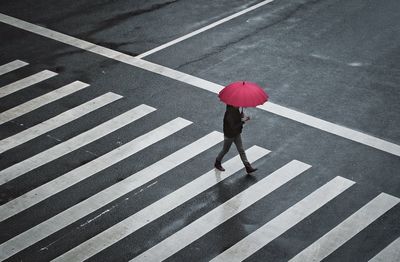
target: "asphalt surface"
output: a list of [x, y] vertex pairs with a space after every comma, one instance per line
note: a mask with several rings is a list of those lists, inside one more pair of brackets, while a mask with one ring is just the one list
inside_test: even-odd
[[[272, 102], [400, 145], [400, 52], [400, 5], [398, 1], [328, 0], [324, 1], [276, 0], [268, 4], [207, 31], [148, 56], [143, 59], [223, 85], [236, 80], [249, 80], [259, 83], [268, 93]], [[122, 180], [214, 130], [222, 132], [222, 117], [225, 109], [214, 93], [79, 49], [0, 23], [0, 65], [18, 59], [29, 62], [27, 66], [0, 77], [0, 87], [45, 69], [52, 70], [60, 75], [0, 99], [0, 112], [5, 111], [76, 80], [88, 83], [90, 87], [17, 118], [0, 126], [0, 139], [6, 138], [109, 91], [122, 95], [122, 99], [0, 155], [0, 169], [4, 169], [92, 128], [140, 104], [152, 106], [156, 111], [102, 138], [0, 186], [0, 203], [5, 203], [88, 162], [177, 117], [193, 121], [191, 125], [85, 180], [0, 223], [0, 243], [5, 242], [45, 220]], [[353, 180], [356, 184], [251, 256], [245, 261], [288, 261], [382, 192], [400, 198], [400, 162], [399, 157], [258, 109], [245, 109], [252, 119], [245, 127], [242, 136], [246, 148], [256, 145], [271, 150], [270, 154], [254, 163], [259, 170], [253, 177], [246, 176], [243, 170], [92, 257], [89, 261], [128, 261], [184, 227], [295, 158], [313, 167], [225, 223], [170, 257], [167, 261], [208, 261], [251, 233], [336, 176]], [[134, 56], [138, 55], [253, 5], [260, 1], [76, 1], [47, 1], [10, 1], [0, 3], [0, 12], [29, 22]], [[62, 254], [172, 192], [212, 169], [214, 159], [223, 144], [218, 144], [176, 168], [14, 255], [9, 261], [48, 261]], [[400, 206], [396, 205], [386, 213], [327, 257], [325, 261], [367, 261], [400, 236]], [[233, 147], [225, 159], [235, 156], [237, 151]]]

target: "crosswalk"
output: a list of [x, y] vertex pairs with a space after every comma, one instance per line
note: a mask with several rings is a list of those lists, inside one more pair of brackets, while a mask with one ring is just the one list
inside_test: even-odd
[[135, 139], [126, 144], [111, 151], [106, 154], [99, 157], [94, 160], [79, 167], [33, 190], [15, 199], [0, 207], [0, 221], [4, 220], [31, 206], [32, 206], [57, 193], [93, 175], [130, 156], [168, 136], [176, 132], [190, 124], [190, 122], [181, 118], [177, 118], [151, 131], [150, 132]]
[[[241, 169], [239, 158], [237, 157], [223, 164], [227, 167], [225, 174], [217, 178], [213, 170], [207, 173], [156, 202], [150, 205], [105, 231], [56, 259], [58, 261], [82, 260], [86, 259], [105, 248], [133, 233], [150, 222], [158, 218], [209, 188], [213, 186], [237, 172]], [[256, 160], [270, 152], [261, 148], [253, 147], [246, 152], [251, 159]]]
[[89, 86], [90, 85], [77, 81], [60, 88], [41, 96], [31, 100], [13, 108], [1, 113], [0, 116], [0, 124], [10, 121], [27, 113], [64, 97], [68, 95], [78, 91]]
[[53, 130], [94, 111], [119, 99], [123, 97], [121, 96], [110, 92], [98, 97], [93, 99], [87, 102], [72, 109], [66, 111], [52, 118], [40, 123], [35, 126], [20, 132], [12, 136], [6, 138], [0, 141], [0, 153], [2, 153], [24, 143], [25, 143], [37, 137]]
[[[36, 221], [33, 226], [23, 232], [10, 236], [0, 244], [0, 261], [14, 258], [18, 254], [42, 241], [111, 203], [127, 195], [183, 165], [191, 165], [190, 161], [199, 158], [201, 154], [210, 150], [223, 140], [223, 134], [217, 131], [212, 131], [192, 141], [186, 141], [185, 145], [142, 169], [80, 201], [60, 208], [53, 216]], [[245, 214], [250, 207], [265, 200], [276, 191], [299, 179], [307, 179], [314, 172], [312, 166], [299, 160], [291, 160], [255, 183], [159, 241], [154, 245], [133, 255], [127, 254], [124, 260], [137, 261], [163, 261], [177, 254], [201, 238], [208, 238], [208, 234], [241, 214]], [[62, 253], [57, 253], [52, 257], [53, 261], [83, 261], [94, 257], [105, 250], [114, 248], [116, 244], [159, 219], [226, 182], [244, 168], [238, 155], [222, 163], [227, 171], [221, 172], [212, 169], [185, 184], [91, 237]], [[22, 213], [42, 208], [41, 203], [56, 196], [66, 196], [70, 188], [88, 179], [96, 179], [96, 175], [145, 150], [152, 150], [165, 139], [176, 136], [178, 132], [187, 132], [188, 127], [197, 124], [178, 116], [172, 120], [158, 124], [155, 128], [135, 137], [128, 142], [99, 156], [3, 204], [0, 208], [0, 232], [8, 230], [3, 225], [19, 217]], [[222, 250], [217, 255], [204, 259], [214, 261], [243, 261], [316, 212], [357, 183], [343, 177], [337, 176], [316, 189], [233, 245]], [[118, 132], [147, 119], [152, 114], [157, 114], [157, 108], [144, 104], [140, 104], [110, 119], [105, 119], [96, 126], [16, 163], [11, 164], [0, 171], [0, 188], [17, 178], [32, 179], [39, 174], [33, 171], [68, 154], [73, 155], [75, 151], [91, 143], [96, 143], [114, 132]], [[380, 193], [374, 198], [319, 238], [293, 257], [289, 261], [322, 261], [398, 204], [400, 199], [385, 193]], [[121, 95], [108, 92], [15, 134], [11, 135], [0, 140], [0, 155], [6, 155], [11, 150], [18, 151], [18, 146], [27, 145], [34, 139], [42, 139], [49, 132], [72, 122], [79, 122], [81, 118], [122, 99]], [[34, 115], [36, 109], [67, 99], [73, 93], [92, 88], [89, 84], [75, 81], [0, 113], [0, 126], [23, 115], [29, 114]], [[0, 87], [0, 99], [9, 99], [14, 93], [27, 88], [35, 88], [35, 85], [57, 75], [48, 69]], [[400, 261], [399, 238], [372, 257], [370, 261]], [[246, 150], [249, 161], [255, 162], [267, 157], [271, 151], [255, 145]], [[10, 74], [30, 64], [19, 59], [0, 66], [0, 75]]]
[[303, 219], [327, 203], [335, 197], [354, 184], [354, 182], [341, 177], [336, 177], [285, 211], [251, 234], [212, 260], [213, 261], [241, 261], [243, 260], [273, 240], [298, 223]]
[[[256, 184], [245, 190], [198, 219], [184, 228], [130, 261], [162, 261], [166, 259], [170, 256], [191, 243], [203, 235], [239, 213], [248, 207], [286, 183], [309, 168], [310, 166], [297, 161], [292, 161], [260, 181]], [[181, 243], [178, 245], [175, 243]]]
[[66, 141], [29, 158], [7, 168], [1, 171], [0, 172], [0, 185], [5, 183], [54, 160], [79, 148], [105, 136], [139, 119], [155, 110], [154, 108], [144, 105], [140, 105], [120, 115], [97, 126]]

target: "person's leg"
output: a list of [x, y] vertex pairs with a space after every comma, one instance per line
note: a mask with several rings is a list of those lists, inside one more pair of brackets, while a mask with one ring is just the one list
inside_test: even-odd
[[246, 169], [247, 174], [248, 173], [251, 173], [257, 170], [257, 169], [252, 167], [246, 156], [242, 141], [240, 133], [239, 135], [235, 137], [234, 142], [239, 153], [241, 159]]
[[243, 145], [240, 133], [239, 135], [238, 135], [234, 138], [234, 142], [237, 149], [239, 153], [241, 159], [244, 164], [248, 164], [250, 162], [247, 159]]
[[226, 153], [228, 152], [234, 140], [233, 138], [224, 137], [224, 142], [222, 150], [220, 152], [217, 157], [214, 165], [215, 167], [216, 168], [221, 171], [225, 171], [226, 170], [222, 167], [221, 162]]
[[224, 137], [224, 142], [222, 150], [221, 150], [216, 159], [217, 161], [221, 162], [226, 153], [228, 152], [234, 140], [234, 138], [232, 138]]

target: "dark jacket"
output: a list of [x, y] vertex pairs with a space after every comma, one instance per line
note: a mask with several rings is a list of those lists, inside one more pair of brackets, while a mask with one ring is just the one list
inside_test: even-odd
[[236, 136], [240, 134], [242, 131], [243, 126], [243, 122], [241, 120], [241, 115], [240, 110], [228, 105], [224, 116], [223, 124], [223, 128], [224, 136], [231, 138]]

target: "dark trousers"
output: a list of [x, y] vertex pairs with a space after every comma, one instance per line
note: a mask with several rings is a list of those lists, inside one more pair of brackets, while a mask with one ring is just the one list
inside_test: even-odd
[[236, 136], [235, 137], [229, 138], [225, 136], [224, 139], [223, 149], [221, 151], [218, 155], [216, 159], [216, 160], [221, 162], [226, 153], [228, 152], [232, 144], [234, 142], [239, 153], [240, 157], [242, 161], [245, 165], [249, 163], [246, 156], [243, 146], [241, 136], [240, 134]]

